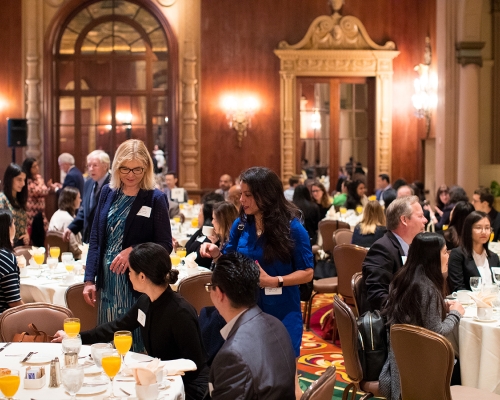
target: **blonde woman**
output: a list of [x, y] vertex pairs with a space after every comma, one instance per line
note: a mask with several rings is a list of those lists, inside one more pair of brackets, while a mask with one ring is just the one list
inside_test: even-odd
[[238, 216], [238, 212], [232, 203], [225, 201], [214, 204], [213, 208], [212, 223], [214, 227], [214, 232], [220, 242], [219, 249], [223, 249], [229, 238], [232, 225]]
[[369, 201], [365, 206], [362, 220], [355, 228], [351, 243], [364, 247], [371, 247], [373, 243], [382, 237], [386, 231], [386, 221], [384, 212], [382, 207], [378, 201]]
[[[95, 307], [96, 297], [96, 290], [100, 290], [100, 298], [98, 324], [106, 323], [124, 315], [136, 300], [134, 296], [127, 272], [129, 268], [129, 255], [134, 245], [149, 242], [158, 243], [170, 253], [172, 249], [172, 241], [167, 199], [164, 193], [155, 188], [153, 162], [143, 141], [132, 139], [124, 142], [117, 148], [112, 165], [110, 183], [102, 188], [93, 223], [85, 273], [85, 287], [83, 293], [85, 301]], [[140, 334], [134, 334], [134, 343], [140, 343]]]

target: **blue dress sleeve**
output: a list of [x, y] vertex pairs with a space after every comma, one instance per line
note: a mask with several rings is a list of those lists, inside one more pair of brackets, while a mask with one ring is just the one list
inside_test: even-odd
[[291, 223], [291, 236], [295, 243], [293, 256], [294, 260], [294, 270], [304, 270], [309, 268], [313, 268], [314, 265], [313, 260], [313, 256], [310, 242], [309, 237], [307, 232], [298, 219], [294, 219]]
[[230, 233], [229, 239], [226, 245], [223, 250], [222, 249], [223, 254], [228, 254], [237, 250], [239, 238], [242, 232], [238, 231], [238, 226], [241, 222], [239, 216], [234, 222], [231, 228]]

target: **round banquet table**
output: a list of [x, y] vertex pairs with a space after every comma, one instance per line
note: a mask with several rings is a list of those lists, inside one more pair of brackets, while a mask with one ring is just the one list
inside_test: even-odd
[[[21, 376], [21, 383], [15, 398], [25, 400], [29, 399], [37, 400], [70, 399], [70, 395], [66, 393], [62, 384], [57, 388], [49, 388], [50, 374], [50, 362], [40, 363], [35, 363], [37, 360], [36, 355], [42, 362], [44, 357], [52, 359], [58, 356], [62, 366], [64, 361], [60, 343], [12, 343], [0, 352], [0, 367], [18, 370]], [[167, 388], [160, 391], [159, 399], [174, 400], [184, 400], [184, 386], [180, 376], [169, 376], [164, 378]], [[27, 366], [45, 366], [46, 381], [42, 389], [24, 389], [24, 376]], [[114, 384], [114, 394], [124, 399], [135, 399], [135, 383], [132, 377], [127, 377], [116, 376]], [[78, 399], [103, 399], [110, 395], [109, 383], [105, 385], [93, 386], [81, 389], [101, 393], [89, 394], [77, 394]], [[146, 355], [130, 352], [125, 356], [125, 364], [131, 364], [152, 359]], [[79, 354], [80, 358], [90, 355], [90, 346], [83, 345]], [[85, 372], [84, 384], [95, 382], [96, 375], [89, 375]], [[38, 352], [26, 363], [19, 362], [31, 351]], [[79, 362], [83, 364], [86, 359], [81, 358]], [[128, 397], [121, 389], [132, 395]], [[6, 344], [0, 343], [0, 350]], [[110, 381], [104, 374], [104, 381]], [[88, 372], [94, 372], [89, 367]]]

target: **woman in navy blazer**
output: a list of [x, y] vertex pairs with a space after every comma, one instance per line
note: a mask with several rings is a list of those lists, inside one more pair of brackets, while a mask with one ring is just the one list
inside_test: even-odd
[[491, 270], [492, 267], [500, 267], [499, 256], [488, 249], [488, 245], [491, 232], [491, 223], [487, 214], [479, 211], [474, 211], [467, 216], [464, 222], [462, 233], [462, 244], [451, 251], [448, 264], [448, 283], [451, 291], [464, 290], [471, 290], [470, 281], [470, 277], [482, 277], [482, 283], [490, 284], [494, 282]]
[[170, 253], [172, 249], [172, 241], [167, 199], [165, 194], [154, 188], [153, 162], [143, 141], [132, 139], [121, 144], [117, 150], [113, 162], [110, 183], [102, 188], [92, 227], [85, 274], [84, 300], [89, 304], [95, 306], [96, 298], [96, 290], [100, 290], [100, 298], [98, 324], [106, 323], [124, 315], [136, 301], [127, 273], [129, 265], [128, 258], [133, 246], [144, 242], [153, 242], [162, 246]]

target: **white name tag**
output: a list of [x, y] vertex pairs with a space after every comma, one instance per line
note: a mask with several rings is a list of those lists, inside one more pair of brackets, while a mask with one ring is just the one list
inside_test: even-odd
[[145, 327], [146, 320], [146, 316], [144, 312], [142, 310], [138, 309], [138, 317], [137, 319], [140, 324], [144, 327]]
[[137, 216], [142, 216], [148, 218], [150, 217], [152, 208], [147, 206], [142, 206], [138, 213], [137, 212]]
[[282, 293], [282, 288], [280, 287], [276, 288], [272, 288], [266, 287], [265, 290], [265, 295], [281, 295]]
[[200, 236], [195, 240], [201, 243], [203, 243], [205, 241], [206, 237], [207, 236]]

